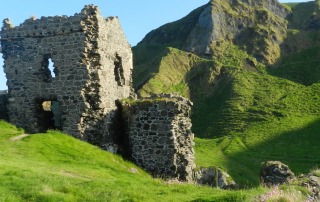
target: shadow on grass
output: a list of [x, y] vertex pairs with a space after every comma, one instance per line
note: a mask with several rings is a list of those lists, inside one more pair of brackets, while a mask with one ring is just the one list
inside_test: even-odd
[[297, 3], [292, 4], [292, 13], [287, 17], [288, 23], [288, 29], [286, 38], [281, 46], [281, 54], [282, 56], [274, 66], [267, 71], [272, 75], [284, 78], [308, 86], [320, 82], [320, 70], [319, 66], [320, 58], [320, 44], [319, 19], [320, 15], [318, 2], [314, 1], [309, 1], [311, 2]]
[[[300, 52], [294, 53], [292, 55], [282, 58], [274, 68], [269, 68], [267, 72], [272, 75], [287, 79], [304, 85], [309, 86], [315, 83], [320, 83], [320, 70], [319, 66], [320, 58], [320, 45], [318, 46], [306, 49]], [[320, 40], [320, 34], [318, 33], [317, 39]]]
[[[259, 173], [261, 162], [272, 160], [278, 160], [288, 165], [295, 174], [304, 173], [309, 173], [311, 169], [316, 168], [320, 166], [320, 118], [305, 127], [301, 129], [288, 132], [281, 134], [274, 138], [259, 143], [252, 147], [239, 149], [239, 143], [242, 138], [233, 138], [224, 152], [228, 159], [226, 167], [230, 175], [234, 178], [237, 183], [248, 186], [257, 186], [259, 183]], [[233, 148], [238, 148], [238, 152]]]
[[141, 45], [133, 48], [133, 54], [134, 56], [133, 61], [134, 65], [133, 74], [133, 85], [136, 91], [138, 91], [154, 74], [158, 72], [162, 57], [169, 53], [165, 46], [157, 45]]

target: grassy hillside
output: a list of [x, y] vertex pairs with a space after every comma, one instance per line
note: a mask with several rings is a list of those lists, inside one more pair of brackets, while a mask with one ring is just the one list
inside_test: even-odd
[[[320, 127], [320, 39], [318, 23], [320, 0], [312, 2], [286, 5], [292, 12], [288, 19], [288, 30], [284, 38], [285, 27], [279, 26], [285, 23], [263, 8], [259, 8], [245, 19], [255, 20], [258, 15], [267, 16], [259, 24], [250, 28], [236, 39], [237, 43], [230, 39], [224, 39], [211, 42], [212, 55], [198, 55], [177, 49], [187, 47], [188, 34], [193, 31], [195, 20], [205, 8], [197, 9], [184, 19], [166, 25], [152, 32], [134, 50], [134, 65], [133, 80], [136, 91], [143, 97], [154, 93], [176, 93], [189, 98], [194, 102], [192, 115], [193, 131], [196, 135], [196, 162], [198, 166], [217, 166], [228, 172], [241, 186], [258, 187], [258, 175], [261, 162], [268, 160], [279, 160], [287, 164], [296, 173], [307, 173], [320, 165], [320, 147], [319, 143]], [[15, 141], [11, 139], [24, 132], [4, 122], [0, 122], [0, 201], [163, 201], [249, 201], [266, 190], [262, 188], [234, 191], [226, 191], [184, 184], [172, 184], [159, 180], [155, 180], [134, 165], [115, 155], [103, 151], [91, 145], [54, 131], [44, 134], [37, 134]], [[231, 2], [239, 3], [239, 7], [230, 7], [230, 1], [219, 1], [222, 9], [232, 16], [237, 16], [237, 8], [253, 9], [239, 0]], [[267, 64], [276, 63], [269, 68], [258, 62], [261, 55], [269, 55]], [[166, 33], [158, 36], [157, 31]], [[278, 44], [283, 41], [281, 48]], [[275, 40], [276, 44], [269, 44]]]
[[[287, 18], [288, 22], [288, 30], [287, 37], [282, 46], [282, 51], [281, 49], [282, 56], [275, 65], [268, 69], [268, 73], [277, 77], [284, 78], [294, 82], [305, 86], [309, 86], [309, 91], [313, 92], [314, 96], [303, 95], [305, 100], [302, 104], [310, 107], [309, 109], [315, 109], [312, 111], [317, 111], [319, 102], [318, 95], [319, 97], [320, 69], [320, 31], [320, 0], [315, 0], [310, 2], [300, 3], [290, 3], [285, 5], [289, 7], [292, 12]], [[309, 113], [308, 109], [303, 115], [305, 115]], [[304, 92], [301, 88], [298, 92]], [[309, 105], [311, 103], [315, 104], [313, 106]], [[301, 104], [297, 106], [300, 108]]]
[[[208, 121], [204, 122], [198, 119], [195, 120], [195, 125], [199, 127], [197, 137], [203, 137], [212, 138], [212, 135], [223, 135], [219, 138], [207, 139], [197, 139], [196, 150], [196, 157], [198, 165], [218, 165], [229, 172], [236, 181], [245, 184], [258, 185], [257, 179], [259, 166], [262, 161], [271, 160], [279, 160], [287, 163], [294, 172], [299, 173], [306, 173], [310, 170], [319, 166], [320, 162], [319, 155], [320, 147], [317, 141], [320, 134], [320, 84], [315, 84], [309, 87], [265, 74], [242, 71], [234, 75], [234, 79], [228, 87], [227, 85], [219, 97], [212, 96], [202, 107], [199, 116]], [[209, 101], [220, 103], [221, 109], [216, 110], [212, 106], [216, 104]], [[206, 128], [207, 130], [200, 130]]]
[[[216, 165], [227, 171], [241, 185], [258, 186], [258, 170], [262, 161], [271, 160], [280, 160], [287, 164], [297, 173], [306, 173], [320, 165], [320, 147], [317, 141], [320, 133], [320, 84], [315, 80], [307, 86], [274, 76], [262, 71], [263, 67], [258, 68], [248, 67], [242, 64], [248, 60], [249, 56], [228, 46], [227, 56], [219, 58], [220, 63], [203, 59], [191, 54], [171, 48], [168, 54], [161, 61], [159, 71], [140, 90], [143, 94], [155, 92], [177, 92], [182, 95], [191, 97], [195, 104], [193, 111], [193, 130], [198, 138], [196, 140], [196, 165], [207, 166]], [[316, 78], [320, 75], [313, 68], [311, 60], [299, 60], [306, 61], [308, 69], [316, 72], [312, 74], [303, 73], [298, 75], [310, 81], [310, 78]], [[172, 87], [179, 84], [183, 84], [183, 91], [176, 90]], [[291, 71], [307, 70], [295, 65], [296, 69]], [[190, 65], [190, 61], [196, 61], [198, 65]], [[313, 54], [307, 54], [310, 58], [314, 58]], [[294, 74], [286, 74], [284, 70], [282, 75], [296, 75]], [[273, 69], [272, 71], [279, 71], [282, 69]], [[241, 69], [235, 68], [243, 65]], [[293, 58], [298, 60], [298, 56]]]
[[285, 4], [292, 10], [292, 14], [287, 18], [288, 22], [288, 30], [287, 37], [282, 46], [282, 57], [269, 71], [270, 74], [290, 80], [308, 86], [320, 82], [320, 30], [320, 0], [303, 3]]
[[101, 150], [87, 143], [78, 140], [58, 132], [51, 131], [45, 134], [36, 134], [20, 139], [12, 139], [24, 133], [13, 126], [0, 120], [0, 201], [105, 201], [231, 201], [250, 201], [255, 196], [266, 190], [262, 188], [247, 190], [231, 191], [227, 191], [191, 185], [168, 183], [157, 179], [153, 179], [143, 171], [131, 163], [125, 161], [120, 157]]
[[[238, 183], [250, 186], [257, 186], [259, 182], [258, 179], [260, 165], [262, 161], [273, 160], [278, 160], [287, 164], [295, 174], [308, 173], [313, 169], [317, 169], [320, 163], [319, 152], [319, 145], [316, 143], [319, 138], [319, 130], [320, 120], [313, 117], [309, 117], [302, 120], [295, 120], [289, 119], [276, 122], [268, 122], [261, 124], [251, 125], [242, 136], [233, 136], [210, 139], [196, 139], [196, 148], [197, 154], [196, 163], [199, 165], [217, 165], [228, 172]], [[278, 124], [282, 125], [282, 131], [278, 128], [274, 129]]]
[[[193, 130], [198, 138], [196, 142], [196, 157], [197, 165], [208, 166], [216, 165], [226, 170], [241, 184], [258, 186], [258, 172], [261, 162], [267, 160], [280, 160], [286, 163], [297, 173], [306, 173], [320, 164], [320, 147], [316, 140], [320, 133], [320, 85], [316, 80], [307, 86], [274, 76], [263, 71], [263, 67], [258, 64], [253, 67], [256, 62], [247, 55], [234, 47], [228, 46], [228, 51], [224, 51], [224, 56], [219, 55], [219, 63], [209, 60], [202, 59], [189, 53], [170, 48], [168, 54], [162, 58], [158, 72], [139, 90], [144, 94], [160, 92], [172, 93], [177, 92], [192, 99], [195, 103], [193, 111]], [[319, 76], [317, 72], [313, 74], [299, 74], [308, 80]], [[179, 84], [184, 84], [184, 91], [178, 91], [171, 87]], [[314, 71], [311, 60], [299, 60], [306, 61], [310, 70]], [[307, 54], [310, 58], [314, 58], [313, 54]], [[304, 70], [297, 65], [296, 70]], [[274, 72], [282, 69], [273, 69]]]
[[288, 28], [291, 29], [305, 30], [316, 29], [320, 29], [318, 28], [320, 27], [316, 28], [315, 25], [319, 26], [320, 14], [320, 1], [318, 0], [314, 0], [314, 1], [299, 3], [291, 3], [283, 4], [292, 11], [292, 13], [288, 18], [289, 24]]
[[[204, 10], [209, 4], [209, 3], [196, 9], [191, 12], [185, 17], [181, 19], [174, 22], [168, 23], [160, 27], [159, 28], [148, 33], [140, 44], [146, 43], [150, 45], [163, 45], [177, 48], [181, 49], [183, 47], [187, 40], [188, 36], [193, 29], [198, 20], [199, 17]], [[161, 34], [158, 33], [160, 32]]]
[[[320, 165], [319, 153], [320, 149], [317, 140], [320, 134], [320, 39], [318, 21], [318, 16], [320, 12], [320, 0], [312, 2], [286, 5], [292, 12], [288, 17], [288, 29], [282, 43], [281, 48], [274, 49], [281, 58], [271, 57], [275, 64], [267, 67], [257, 61], [255, 53], [246, 50], [250, 49], [260, 51], [263, 55], [270, 40], [275, 40], [267, 33], [272, 33], [279, 38], [273, 24], [278, 20], [271, 15], [265, 15], [269, 18], [256, 28], [252, 27], [256, 34], [261, 32], [260, 39], [264, 37], [263, 44], [250, 35], [244, 35], [246, 40], [242, 41], [241, 35], [236, 42], [226, 39], [211, 42], [212, 55], [196, 55], [174, 48], [164, 46], [164, 41], [161, 50], [166, 50], [165, 54], [151, 47], [152, 41], [150, 35], [147, 41], [142, 41], [134, 50], [134, 55], [138, 57], [135, 61], [134, 71], [146, 73], [139, 73], [139, 85], [134, 86], [142, 96], [154, 93], [178, 93], [183, 96], [189, 97], [194, 103], [192, 117], [193, 131], [196, 135], [196, 159], [197, 165], [209, 166], [215, 165], [227, 170], [238, 183], [253, 186], [258, 185], [258, 172], [261, 162], [267, 160], [280, 160], [288, 164], [295, 173], [306, 173]], [[141, 50], [147, 47], [157, 52], [150, 61], [147, 56], [141, 61]], [[152, 73], [148, 72], [150, 66], [155, 57], [158, 63], [152, 63]], [[153, 31], [152, 36], [157, 40], [157, 34]], [[265, 10], [262, 8], [257, 10], [257, 14]], [[222, 6], [228, 12], [232, 11], [228, 8]], [[245, 41], [252, 38], [252, 42]], [[280, 29], [282, 35], [284, 30]]]
[[[209, 68], [210, 70], [214, 65], [213, 61], [202, 58], [190, 53], [173, 48], [169, 47], [164, 49], [158, 49], [161, 53], [158, 52], [154, 58], [139, 68], [134, 76], [136, 80], [135, 84], [137, 89], [141, 81], [145, 81], [142, 86], [138, 92], [142, 96], [147, 96], [151, 94], [158, 94], [164, 92], [168, 93], [172, 93], [176, 92], [183, 96], [190, 98], [190, 92], [189, 81], [196, 77], [200, 75], [202, 77], [204, 73], [210, 74]], [[153, 63], [157, 60], [156, 64], [157, 64], [156, 69], [151, 68], [149, 69], [144, 69]], [[192, 67], [194, 72], [191, 76], [190, 73]]]
[[[319, 46], [315, 46], [292, 54], [282, 58], [275, 67], [269, 69], [269, 73], [273, 75], [287, 79], [304, 85], [309, 86], [316, 83], [320, 83], [320, 64], [319, 66], [320, 58], [320, 44]], [[319, 42], [320, 40], [320, 32], [319, 34]]]

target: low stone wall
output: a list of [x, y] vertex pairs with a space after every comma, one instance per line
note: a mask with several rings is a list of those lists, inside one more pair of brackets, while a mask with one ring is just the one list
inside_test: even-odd
[[0, 91], [0, 119], [8, 120], [7, 107], [7, 98], [8, 100], [7, 92], [5, 91]]
[[191, 119], [189, 118], [192, 104], [189, 100], [181, 97], [175, 97], [168, 95], [164, 95], [160, 97], [135, 101], [122, 102], [122, 113], [124, 117], [126, 125], [126, 136], [129, 140], [129, 147], [131, 155], [131, 159], [139, 165], [157, 177], [170, 178], [177, 178], [183, 181], [192, 181], [192, 171], [195, 166], [194, 161], [194, 155], [193, 144], [194, 135], [191, 130]]

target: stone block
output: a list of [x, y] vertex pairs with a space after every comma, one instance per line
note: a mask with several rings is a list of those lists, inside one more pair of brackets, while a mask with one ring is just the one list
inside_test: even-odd
[[266, 161], [268, 162], [263, 162], [260, 171], [260, 180], [261, 184], [268, 186], [272, 186], [284, 184], [286, 183], [287, 184], [294, 179], [295, 179], [295, 177], [294, 173], [290, 170], [288, 166], [279, 161]]

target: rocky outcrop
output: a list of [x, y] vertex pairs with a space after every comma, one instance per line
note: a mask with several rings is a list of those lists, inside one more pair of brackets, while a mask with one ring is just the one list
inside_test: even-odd
[[[262, 184], [269, 187], [273, 187], [272, 191], [275, 195], [279, 195], [284, 193], [279, 191], [279, 185], [284, 184], [296, 186], [300, 186], [306, 188], [308, 191], [308, 197], [307, 201], [320, 201], [320, 170], [315, 170], [308, 174], [302, 174], [296, 177], [295, 177], [294, 173], [290, 170], [288, 166], [278, 161], [269, 161], [267, 162], [263, 162], [260, 173], [260, 179]], [[266, 201], [267, 198], [272, 196], [271, 192], [259, 197], [259, 201]]]
[[[284, 7], [280, 4], [278, 0], [244, 0], [242, 1], [248, 3], [248, 5], [253, 6], [258, 6], [266, 8], [275, 15], [281, 17], [281, 18], [285, 18], [289, 13], [289, 11]], [[241, 0], [238, 0], [234, 2], [241, 2]]]
[[253, 55], [259, 60], [267, 64], [272, 64], [280, 55], [280, 46], [286, 34], [286, 21], [284, 18], [290, 12], [275, 0], [261, 0], [257, 1], [251, 0], [211, 0], [209, 3], [195, 10], [185, 17], [175, 22], [167, 24], [151, 32], [143, 39], [139, 45], [155, 44], [171, 46], [201, 55], [212, 55], [214, 52], [214, 41], [225, 40], [232, 41]]
[[308, 6], [310, 7], [306, 9], [310, 10], [309, 11], [308, 16], [303, 16], [305, 17], [305, 21], [303, 25], [302, 24], [302, 29], [304, 30], [308, 30], [315, 31], [320, 30], [320, 0], [315, 0], [307, 3], [305, 3], [306, 8]]
[[[199, 16], [199, 20], [189, 35], [184, 48], [188, 51], [197, 53], [198, 54], [211, 54], [212, 49], [214, 49], [212, 42], [224, 39], [232, 40], [236, 43], [242, 43], [242, 38], [243, 34], [247, 34], [248, 30], [259, 28], [259, 26], [271, 26], [283, 33], [280, 34], [286, 34], [282, 27], [286, 27], [285, 20], [281, 19], [287, 15], [287, 10], [276, 1], [243, 1], [239, 0], [235, 1], [228, 1], [212, 0], [202, 12]], [[257, 35], [257, 39], [262, 42], [267, 33], [262, 34], [257, 32], [253, 35]], [[279, 44], [283, 40], [279, 37], [276, 37], [275, 43]]]
[[214, 167], [210, 167], [206, 168], [201, 167], [196, 169], [195, 169], [193, 178], [195, 182], [196, 183], [200, 185], [205, 185], [213, 187], [218, 187], [224, 189], [234, 188], [237, 186], [236, 185], [232, 178], [225, 172], [220, 169]]
[[291, 181], [295, 179], [295, 177], [294, 173], [290, 170], [288, 166], [284, 164], [279, 161], [266, 161], [268, 162], [263, 162], [261, 167], [260, 174], [260, 183], [264, 185], [269, 186], [280, 185], [285, 183], [287, 184], [291, 182]]
[[298, 178], [298, 183], [299, 185], [304, 187], [307, 188], [310, 194], [309, 195], [309, 201], [319, 201], [320, 199], [320, 173], [318, 169], [316, 172], [317, 173], [312, 172], [306, 175], [300, 175]]

